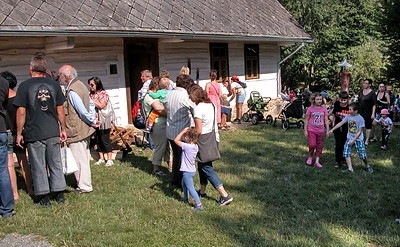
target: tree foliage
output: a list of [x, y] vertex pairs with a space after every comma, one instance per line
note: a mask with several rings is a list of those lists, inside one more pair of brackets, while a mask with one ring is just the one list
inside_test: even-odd
[[390, 63], [388, 67], [387, 76], [392, 80], [396, 80], [399, 85], [400, 77], [400, 16], [400, 0], [383, 0], [382, 3], [383, 7], [383, 11], [381, 19], [383, 32], [382, 30], [383, 36], [387, 42], [388, 46], [387, 54], [389, 58]]
[[[369, 70], [364, 65], [369, 65], [368, 61], [362, 61], [368, 57], [357, 54], [358, 51], [374, 49], [373, 54], [380, 53], [379, 47], [371, 44], [371, 40], [377, 40], [380, 36], [377, 30], [377, 17], [379, 6], [379, 0], [304, 0], [300, 1], [292, 0], [281, 0], [282, 5], [287, 9], [312, 36], [314, 43], [308, 44], [292, 59], [288, 60], [282, 67], [282, 80], [284, 84], [288, 84], [293, 87], [299, 82], [304, 82], [308, 85], [317, 86], [322, 86], [326, 88], [332, 88], [338, 81], [339, 64], [346, 58], [354, 66], [352, 71], [362, 75], [362, 70]], [[381, 70], [384, 69], [382, 61], [372, 64], [376, 72], [372, 77], [376, 78], [380, 76]], [[293, 47], [283, 48], [282, 56], [286, 56], [293, 51]], [[368, 49], [365, 45], [369, 44]], [[380, 54], [378, 57], [383, 58]]]

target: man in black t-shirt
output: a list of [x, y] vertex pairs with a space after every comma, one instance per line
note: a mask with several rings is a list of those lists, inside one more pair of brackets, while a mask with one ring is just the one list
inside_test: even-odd
[[[16, 144], [21, 147], [21, 144], [26, 142], [32, 171], [32, 177], [34, 188], [34, 192], [36, 196], [35, 204], [39, 206], [50, 207], [50, 192], [54, 193], [54, 199], [59, 203], [64, 203], [65, 199], [63, 193], [66, 188], [66, 184], [61, 161], [60, 141], [66, 141], [65, 120], [63, 105], [65, 98], [59, 85], [56, 81], [45, 77], [46, 69], [46, 62], [45, 58], [36, 56], [32, 58], [30, 65], [30, 70], [31, 78], [21, 83], [19, 87], [13, 104], [18, 107], [17, 112], [17, 123]], [[23, 127], [25, 131], [24, 138], [22, 134]], [[47, 167], [51, 176], [48, 177]]]

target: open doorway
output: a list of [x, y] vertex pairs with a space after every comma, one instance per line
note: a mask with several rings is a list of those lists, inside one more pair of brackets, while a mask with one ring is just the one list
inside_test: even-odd
[[147, 69], [152, 71], [153, 76], [158, 76], [159, 72], [158, 59], [158, 47], [156, 39], [124, 39], [124, 45], [125, 63], [127, 95], [128, 103], [128, 113], [129, 117], [128, 119], [129, 123], [132, 123], [131, 109], [137, 99], [137, 94], [138, 90], [142, 87], [142, 82], [140, 78], [140, 72]]

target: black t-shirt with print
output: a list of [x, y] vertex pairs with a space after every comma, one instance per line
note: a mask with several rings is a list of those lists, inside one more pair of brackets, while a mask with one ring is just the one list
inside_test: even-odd
[[22, 82], [18, 89], [17, 94], [14, 100], [14, 105], [18, 107], [26, 107], [25, 136], [25, 142], [32, 142], [47, 139], [52, 137], [56, 137], [60, 135], [56, 106], [60, 106], [64, 104], [65, 99], [60, 86], [57, 82], [51, 79], [43, 77], [34, 77]]
[[[341, 106], [339, 101], [336, 101], [333, 109], [332, 114], [334, 114], [335, 120], [335, 125], [336, 125], [342, 121], [348, 114], [349, 116], [349, 105], [348, 105], [344, 107]], [[347, 124], [345, 124], [341, 127], [344, 132], [347, 132]]]

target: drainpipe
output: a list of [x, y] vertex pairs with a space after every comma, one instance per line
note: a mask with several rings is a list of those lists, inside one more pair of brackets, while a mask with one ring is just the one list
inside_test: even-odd
[[287, 60], [291, 57], [301, 49], [304, 47], [304, 42], [302, 42], [295, 50], [283, 59], [278, 63], [278, 77], [277, 81], [278, 83], [277, 92], [278, 97], [280, 93], [282, 88], [281, 81], [281, 65]]

